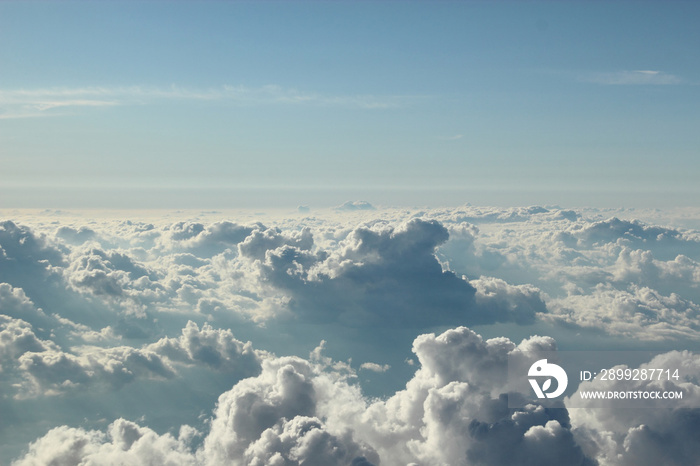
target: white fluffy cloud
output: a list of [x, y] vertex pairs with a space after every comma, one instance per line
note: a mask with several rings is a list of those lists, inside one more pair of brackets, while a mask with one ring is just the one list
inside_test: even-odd
[[[93, 303], [149, 320], [159, 309], [204, 315], [226, 310], [257, 322], [286, 315], [302, 320], [371, 327], [389, 325], [415, 329], [432, 325], [487, 324], [497, 322], [535, 323], [538, 317], [552, 312], [568, 323], [602, 331], [649, 333], [644, 330], [659, 324], [667, 329], [658, 338], [697, 334], [683, 314], [691, 320], [695, 301], [700, 301], [698, 236], [692, 232], [623, 219], [591, 220], [573, 211], [541, 208], [492, 209], [469, 207], [421, 212], [400, 211], [365, 214], [360, 225], [330, 219], [270, 220], [271, 225], [225, 221], [179, 221], [157, 225], [135, 222], [82, 225], [76, 223], [39, 232], [12, 222], [4, 222], [2, 245], [6, 257], [15, 257], [7, 263], [5, 281], [22, 290], [44, 310], [57, 293], [60, 302], [83, 299], [67, 295], [66, 281], [72, 290], [92, 296]], [[683, 310], [665, 303], [666, 314], [642, 320], [615, 309], [616, 295], [638, 295], [637, 290], [647, 288], [667, 300], [679, 299]], [[117, 334], [154, 333], [145, 320], [106, 320], [100, 327], [111, 326]], [[93, 327], [99, 323], [78, 304], [60, 315]], [[594, 318], [586, 307], [588, 299], [600, 299], [602, 314]]]
[[26, 455], [14, 463], [15, 466], [66, 465], [84, 464], [88, 465], [107, 465], [126, 464], [142, 466], [159, 465], [177, 466], [186, 465], [197, 465], [195, 458], [189, 450], [189, 444], [196, 432], [186, 426], [180, 429], [180, 435], [176, 438], [168, 434], [160, 435], [150, 429], [119, 418], [111, 424], [106, 433], [95, 431], [87, 431], [80, 428], [58, 427], [51, 430], [44, 436], [31, 444]]
[[[296, 212], [285, 217], [239, 214], [223, 220], [215, 212], [134, 220], [96, 219], [40, 214], [0, 223], [0, 390], [0, 432], [17, 434], [10, 448], [0, 447], [0, 462], [21, 457], [27, 464], [81, 459], [88, 464], [116, 463], [232, 464], [485, 464], [572, 464], [691, 464], [700, 460], [690, 440], [698, 431], [696, 407], [605, 412], [591, 408], [554, 410], [535, 405], [516, 411], [507, 407], [506, 357], [532, 347], [555, 349], [554, 336], [561, 346], [594, 344], [612, 347], [653, 344], [659, 349], [698, 349], [700, 300], [700, 233], [634, 219], [640, 212], [573, 211], [547, 207], [409, 210], [361, 209]], [[57, 407], [42, 413], [23, 414], [32, 404]], [[327, 340], [309, 359], [299, 358], [320, 341]], [[86, 401], [73, 418], [67, 415], [77, 399]], [[123, 399], [141, 396], [157, 401], [126, 404]], [[477, 326], [484, 335], [505, 337], [485, 339], [461, 325]], [[675, 445], [676, 456], [662, 457], [664, 444]], [[696, 392], [698, 379], [688, 379], [683, 390]]]
[[116, 346], [105, 348], [90, 346], [73, 347], [69, 353], [51, 341], [42, 341], [36, 337], [27, 323], [0, 315], [0, 330], [0, 356], [17, 357], [17, 368], [25, 379], [17, 396], [22, 397], [57, 394], [98, 384], [105, 384], [118, 388], [139, 378], [171, 379], [177, 376], [177, 369], [174, 364], [189, 366], [203, 364], [213, 369], [233, 374], [240, 379], [260, 371], [260, 355], [252, 347], [250, 342], [244, 343], [234, 338], [230, 330], [215, 330], [206, 323], [201, 330], [190, 320], [178, 338], [163, 338], [157, 342], [140, 348], [125, 346]]
[[[649, 399], [645, 408], [634, 409], [612, 405], [604, 409], [596, 408], [594, 401], [583, 402], [581, 407], [571, 410], [572, 421], [576, 426], [576, 436], [582, 439], [587, 451], [598, 458], [601, 464], [620, 466], [648, 466], [660, 464], [672, 466], [695, 464], [700, 460], [700, 448], [695, 440], [700, 422], [700, 356], [686, 351], [670, 351], [640, 365], [639, 369], [664, 368], [677, 368], [682, 375], [679, 379], [624, 381], [595, 381], [582, 383], [578, 390], [649, 390], [678, 391], [683, 394], [682, 399], [674, 400], [672, 407], [654, 407], [659, 403]], [[627, 369], [626, 364], [614, 368]]]
[[652, 288], [631, 285], [628, 290], [619, 290], [608, 284], [599, 284], [588, 294], [575, 294], [551, 304], [560, 310], [556, 315], [550, 316], [554, 319], [560, 319], [583, 327], [600, 328], [604, 325], [607, 332], [614, 334], [646, 340], [667, 340], [680, 337], [689, 338], [696, 338], [700, 329], [698, 321], [700, 314], [700, 306], [692, 301], [683, 299], [674, 293], [667, 297]]
[[[286, 239], [275, 232], [254, 233], [240, 245], [241, 255], [255, 260], [262, 282], [290, 295], [292, 310], [305, 319], [324, 322], [339, 322], [348, 326], [410, 328], [466, 323], [476, 324], [512, 321], [531, 324], [534, 319], [533, 300], [523, 293], [518, 294], [508, 290], [510, 296], [495, 296], [500, 291], [505, 291], [505, 286], [475, 298], [476, 290], [468, 281], [443, 268], [435, 255], [435, 249], [449, 238], [449, 232], [439, 222], [414, 219], [396, 227], [380, 224], [370, 227], [360, 227], [353, 230], [331, 251], [312, 251], [313, 242], [307, 230], [303, 230], [300, 237]], [[509, 306], [491, 305], [494, 300], [511, 301]], [[515, 301], [524, 297], [528, 302], [521, 305]], [[536, 310], [545, 311], [543, 304]]]
[[94, 384], [106, 384], [118, 387], [131, 382], [137, 377], [160, 378], [171, 378], [175, 376], [175, 372], [168, 362], [154, 352], [125, 346], [108, 348], [85, 347], [77, 349], [76, 354], [59, 350], [46, 350], [38, 352], [25, 352], [18, 359], [19, 368], [26, 377], [27, 383], [21, 389], [20, 396], [54, 395], [69, 390], [78, 390]]
[[215, 329], [205, 323], [200, 330], [196, 323], [189, 321], [178, 338], [164, 338], [149, 346], [148, 349], [166, 357], [172, 361], [188, 364], [204, 364], [215, 369], [247, 375], [258, 372], [260, 367], [260, 356], [252, 347], [250, 342], [243, 343], [235, 338], [231, 330]]
[[14, 319], [5, 315], [0, 315], [0, 361], [11, 361], [28, 352], [38, 352], [51, 351], [57, 349], [57, 346], [52, 342], [39, 339], [34, 333], [31, 325], [24, 321], [19, 319]]
[[342, 381], [320, 373], [319, 368], [304, 360], [296, 358], [265, 359], [262, 372], [258, 377], [241, 381], [229, 391], [221, 395], [211, 426], [211, 430], [205, 441], [201, 454], [207, 464], [324, 464], [333, 465], [348, 464], [361, 458], [378, 458], [371, 448], [356, 443], [348, 429], [337, 431], [324, 425], [316, 416], [331, 402], [329, 386], [336, 382], [341, 386], [335, 390], [352, 390]]
[[128, 460], [134, 464], [153, 464], [158, 461], [180, 461], [184, 464], [292, 464], [355, 465], [448, 464], [453, 465], [560, 464], [563, 457], [572, 465], [594, 465], [575, 441], [566, 409], [549, 410], [533, 404], [522, 410], [508, 410], [505, 389], [507, 354], [536, 346], [552, 350], [554, 343], [551, 339], [537, 337], [517, 345], [504, 338], [486, 340], [463, 326], [438, 335], [423, 335], [416, 339], [413, 349], [422, 365], [404, 389], [384, 401], [365, 399], [357, 385], [350, 383], [353, 375], [349, 368], [329, 365], [330, 360], [322, 357], [315, 362], [295, 357], [268, 357], [263, 360], [261, 374], [241, 381], [220, 397], [202, 444], [197, 448], [187, 446], [192, 430], [184, 426], [178, 439], [123, 420], [116, 420], [105, 433], [65, 427], [56, 428], [32, 444], [18, 464], [55, 460], [105, 464]]

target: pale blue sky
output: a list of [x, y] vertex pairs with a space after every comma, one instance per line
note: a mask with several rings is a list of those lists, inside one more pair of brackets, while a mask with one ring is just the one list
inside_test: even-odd
[[0, 203], [4, 207], [206, 207], [319, 204], [362, 198], [377, 204], [460, 204], [466, 202], [501, 204], [559, 203], [569, 205], [697, 205], [700, 137], [699, 5], [694, 2], [288, 2], [102, 2], [50, 3], [0, 2]]

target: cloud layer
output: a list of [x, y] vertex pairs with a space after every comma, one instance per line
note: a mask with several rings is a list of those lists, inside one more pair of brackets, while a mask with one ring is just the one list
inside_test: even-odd
[[[698, 358], [700, 283], [700, 234], [694, 230], [653, 223], [654, 213], [577, 211], [540, 207], [502, 209], [469, 206], [428, 211], [354, 208], [320, 212], [296, 212], [283, 217], [246, 216], [223, 218], [214, 213], [128, 220], [35, 213], [0, 223], [0, 433], [9, 440], [0, 449], [0, 460], [28, 464], [67, 463], [106, 464], [322, 464], [326, 465], [473, 464], [577, 464], [582, 465], [691, 464], [700, 458], [690, 439], [697, 434]], [[518, 410], [508, 409], [507, 395], [518, 396], [507, 382], [507, 358], [534, 347], [551, 350], [561, 348], [658, 349], [664, 354], [648, 364], [684, 365], [687, 376], [676, 385], [687, 396], [675, 409], [619, 410], [548, 408], [534, 404]], [[673, 456], [664, 455], [664, 445], [676, 445]]]

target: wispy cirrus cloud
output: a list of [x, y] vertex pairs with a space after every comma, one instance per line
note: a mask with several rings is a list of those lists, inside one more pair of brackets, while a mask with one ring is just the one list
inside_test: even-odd
[[581, 77], [580, 80], [586, 82], [605, 85], [673, 85], [682, 84], [683, 80], [678, 76], [658, 70], [622, 70], [624, 71], [609, 72], [591, 73]]
[[28, 89], [0, 89], [0, 119], [37, 117], [62, 115], [67, 114], [57, 109], [88, 107], [102, 107], [126, 105], [145, 105], [165, 100], [176, 101], [216, 101], [227, 102], [233, 105], [307, 105], [367, 109], [382, 109], [402, 107], [418, 97], [412, 96], [338, 95], [329, 95], [286, 88], [276, 85], [252, 87], [225, 85], [220, 87], [203, 89], [172, 85], [167, 87], [146, 87], [142, 86], [116, 87], [50, 88]]
[[454, 134], [456, 135], [446, 136], [442, 136], [438, 137], [439, 140], [446, 141], [454, 141], [458, 140], [463, 139], [464, 135], [462, 134]]

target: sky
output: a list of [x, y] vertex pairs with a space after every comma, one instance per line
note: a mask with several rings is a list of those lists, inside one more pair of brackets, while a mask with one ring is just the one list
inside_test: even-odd
[[496, 205], [549, 204], [656, 207], [696, 205], [698, 121], [697, 5], [693, 2], [206, 2], [9, 2], [0, 4], [0, 141], [2, 205], [6, 207], [246, 207], [255, 199], [263, 206], [313, 204], [327, 207], [358, 197], [383, 205], [459, 205], [465, 202]]
[[[700, 463], [700, 313], [699, 97], [698, 2], [446, 2], [0, 1], [0, 465], [85, 464], [283, 466], [684, 466]], [[674, 399], [591, 399], [589, 393], [672, 394]], [[620, 376], [583, 380], [583, 370], [598, 374], [605, 368]], [[624, 376], [654, 372], [664, 378]]]

